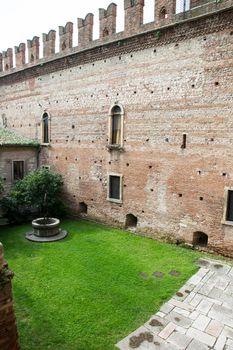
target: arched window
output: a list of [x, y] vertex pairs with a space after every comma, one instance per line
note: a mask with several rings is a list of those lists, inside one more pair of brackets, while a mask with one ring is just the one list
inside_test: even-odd
[[166, 19], [167, 17], [167, 12], [165, 7], [162, 7], [159, 13], [159, 19]]
[[45, 143], [49, 143], [49, 116], [47, 112], [45, 112], [42, 117], [42, 142]]
[[110, 111], [110, 127], [109, 144], [113, 146], [123, 147], [123, 108], [119, 105], [117, 104], [113, 106]]
[[107, 28], [104, 28], [103, 33], [103, 37], [105, 37], [109, 35], [109, 32]]

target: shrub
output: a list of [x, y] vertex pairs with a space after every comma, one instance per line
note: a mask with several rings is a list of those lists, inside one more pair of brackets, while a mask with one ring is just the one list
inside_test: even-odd
[[39, 169], [30, 173], [21, 180], [17, 182], [11, 192], [1, 200], [2, 206], [5, 211], [6, 215], [10, 221], [22, 222], [29, 218], [32, 218], [36, 216], [41, 216], [60, 215], [58, 216], [64, 215], [64, 206], [62, 202], [61, 195], [63, 182], [61, 174], [54, 173], [46, 169]]

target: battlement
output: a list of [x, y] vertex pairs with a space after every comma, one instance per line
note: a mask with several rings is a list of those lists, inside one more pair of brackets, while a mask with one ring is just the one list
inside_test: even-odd
[[7, 51], [4, 51], [2, 52], [3, 62], [4, 71], [7, 71], [11, 69], [12, 67], [13, 69], [13, 50], [12, 48], [8, 48]]
[[55, 54], [55, 47], [56, 35], [56, 31], [54, 30], [50, 30], [48, 34], [43, 33], [42, 35], [43, 43], [43, 57], [49, 57]]
[[26, 44], [25, 43], [21, 43], [18, 47], [16, 46], [14, 47], [15, 51], [16, 67], [18, 68], [22, 67], [25, 63], [26, 62], [25, 59]]
[[100, 20], [99, 29], [99, 33], [100, 39], [106, 38], [111, 35], [116, 33], [116, 22], [117, 10], [117, 6], [115, 3], [111, 3], [108, 7], [107, 10], [101, 8], [100, 10], [99, 8], [99, 22]]
[[60, 26], [59, 27], [59, 48], [60, 52], [69, 50], [70, 49], [73, 47], [73, 23], [71, 22], [67, 22], [65, 26], [66, 27]]
[[42, 34], [43, 49], [42, 51], [44, 57], [40, 58], [40, 37], [34, 36], [32, 40], [27, 40], [27, 46], [23, 43], [14, 47], [15, 61], [15, 68], [13, 62], [13, 49], [9, 48], [0, 55], [0, 77], [14, 73], [18, 70], [24, 69], [65, 56], [101, 45], [124, 39], [150, 31], [159, 31], [166, 27], [172, 26], [185, 21], [189, 21], [200, 17], [204, 17], [227, 9], [233, 7], [233, 0], [225, 0], [221, 1], [215, 0], [192, 0], [185, 2], [182, 0], [155, 0], [154, 5], [154, 22], [143, 24], [144, 4], [144, 0], [124, 0], [124, 19], [125, 27], [123, 32], [116, 33], [117, 7], [116, 3], [110, 3], [107, 9], [99, 8], [99, 39], [93, 40], [93, 34], [94, 14], [88, 13], [84, 19], [80, 18], [77, 19], [78, 35], [78, 46], [73, 47], [73, 22], [67, 22], [65, 26], [59, 26], [59, 52], [55, 53], [56, 43], [56, 31], [52, 29], [46, 34]]
[[32, 40], [27, 40], [28, 56], [28, 63], [36, 63], [39, 59], [39, 48], [40, 44], [39, 40], [40, 38], [36, 36], [34, 36]]
[[85, 18], [86, 19], [78, 18], [78, 38], [79, 46], [83, 48], [84, 47], [90, 42], [93, 40], [93, 32], [94, 16], [92, 13], [88, 13]]
[[143, 23], [143, 16], [144, 0], [124, 0], [125, 20], [125, 29], [126, 33], [131, 34], [138, 32], [140, 27]]

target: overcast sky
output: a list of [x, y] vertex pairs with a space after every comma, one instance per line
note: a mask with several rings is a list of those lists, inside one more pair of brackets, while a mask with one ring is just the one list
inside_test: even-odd
[[[58, 35], [58, 26], [63, 26], [69, 21], [74, 22], [74, 46], [77, 46], [77, 17], [85, 18], [86, 14], [90, 12], [94, 13], [94, 38], [98, 38], [98, 8], [106, 8], [111, 2], [111, 0], [81, 0], [67, 0], [63, 1], [53, 0], [41, 0], [37, 1], [29, 0], [11, 0], [8, 2], [2, 0], [0, 15], [0, 52], [5, 50], [9, 47], [17, 46], [22, 42], [26, 42], [27, 39], [32, 39], [34, 35], [41, 37], [41, 33], [48, 33], [50, 29], [56, 30]], [[123, 8], [124, 0], [116, 0], [118, 14], [117, 23], [117, 31], [123, 30], [124, 24], [124, 12]], [[151, 22], [153, 19], [153, 6], [154, 0], [145, 0], [144, 17], [144, 22]]]

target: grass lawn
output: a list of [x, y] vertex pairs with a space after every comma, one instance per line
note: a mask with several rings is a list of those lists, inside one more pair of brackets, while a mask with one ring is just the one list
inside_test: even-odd
[[[26, 232], [31, 229], [29, 224], [16, 227], [1, 228], [0, 239], [5, 248], [5, 255], [10, 267], [15, 273], [13, 284], [15, 307], [22, 350], [113, 350], [115, 343], [144, 323], [168, 299], [172, 296], [197, 269], [193, 262], [199, 257], [200, 253], [137, 236], [124, 231], [107, 227], [84, 221], [76, 221], [66, 220], [62, 226], [69, 232], [69, 236], [61, 242], [42, 244], [29, 242], [24, 238]], [[160, 271], [165, 274], [163, 278], [156, 278], [151, 274], [156, 271]], [[171, 270], [182, 272], [179, 277], [168, 275]]]

